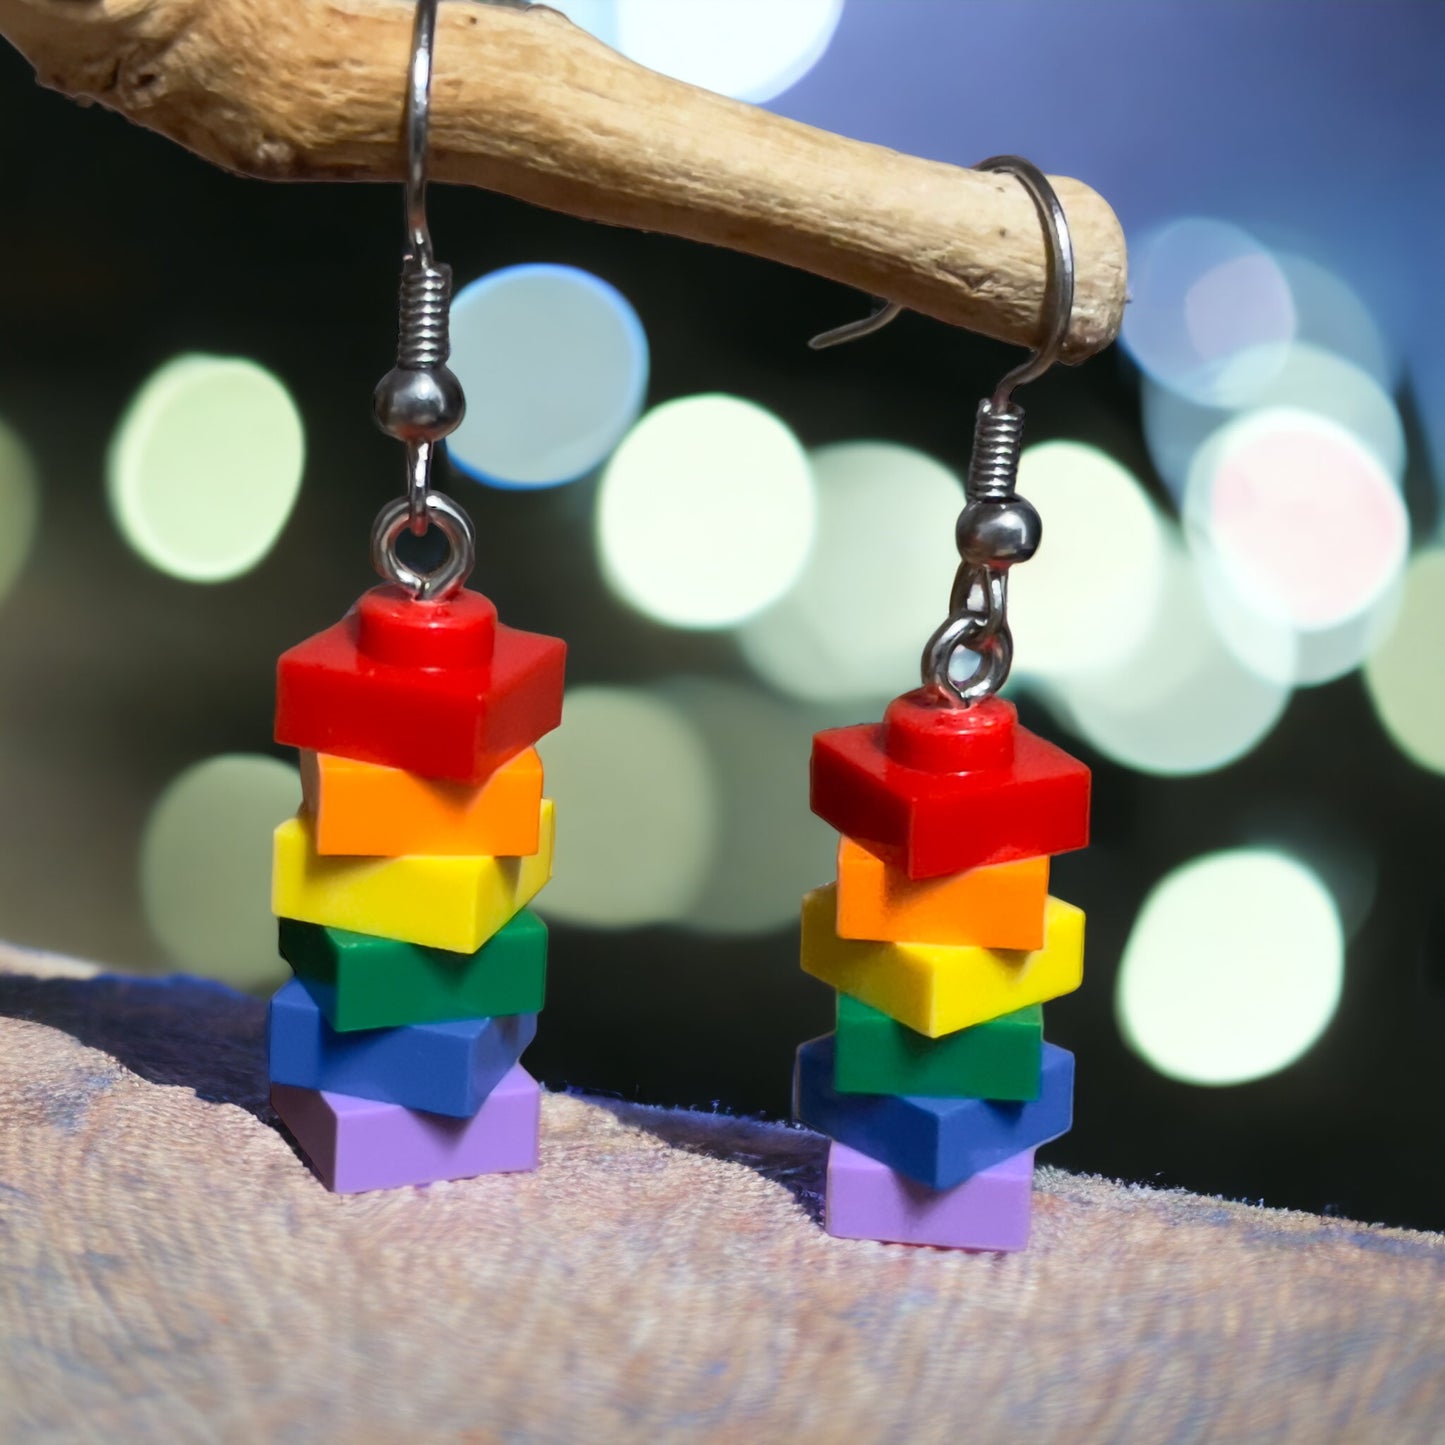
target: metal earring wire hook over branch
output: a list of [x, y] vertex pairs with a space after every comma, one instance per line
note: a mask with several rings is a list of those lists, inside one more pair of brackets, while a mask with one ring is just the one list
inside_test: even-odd
[[902, 314], [905, 308], [899, 302], [880, 302], [870, 315], [855, 321], [845, 323], [812, 337], [807, 344], [811, 350], [823, 350], [863, 338], [882, 329]]
[[1068, 335], [1075, 297], [1076, 266], [1072, 239], [1063, 207], [1052, 185], [1040, 169], [1022, 157], [1003, 155], [980, 162], [974, 169], [1015, 175], [1029, 193], [1039, 213], [1049, 251], [1049, 274], [1043, 304], [1048, 324], [1044, 342], [1030, 357], [1011, 370], [998, 384], [991, 399], [994, 409], [1002, 411], [1009, 407], [1014, 389], [1043, 375], [1058, 360]]
[[[1000, 380], [991, 396], [978, 407], [966, 486], [966, 503], [955, 528], [960, 561], [950, 598], [949, 613], [927, 642], [921, 660], [922, 683], [951, 704], [966, 707], [994, 696], [1005, 684], [1012, 665], [1013, 645], [1007, 618], [1008, 569], [1034, 555], [1041, 537], [1041, 522], [1033, 506], [1014, 492], [1023, 438], [1023, 409], [1013, 399], [1014, 389], [1042, 375], [1059, 358], [1071, 320], [1075, 289], [1075, 259], [1067, 219], [1054, 189], [1037, 166], [1019, 156], [996, 156], [982, 162], [975, 169], [1012, 174], [1024, 185], [1040, 214], [1049, 254], [1048, 278], [1043, 303], [1044, 338], [1038, 347]], [[870, 335], [893, 321], [904, 309], [898, 302], [884, 302], [867, 317], [813, 337], [812, 349], [822, 349]], [[953, 678], [953, 661], [962, 652], [977, 658], [973, 674], [963, 681]]]
[[[448, 367], [451, 269], [435, 262], [426, 209], [430, 100], [438, 0], [417, 0], [406, 91], [404, 128], [407, 163], [404, 194], [406, 245], [402, 269], [397, 363], [374, 391], [374, 412], [380, 428], [406, 445], [405, 497], [382, 511], [373, 527], [373, 559], [380, 574], [420, 599], [443, 598], [460, 588], [474, 562], [474, 533], [463, 511], [431, 490], [433, 466], [441, 442], [464, 420], [465, 400], [461, 384]], [[448, 556], [433, 572], [422, 574], [402, 563], [395, 549], [401, 529], [420, 535], [437, 525], [449, 546]], [[401, 505], [405, 527], [397, 529], [393, 513]]]
[[405, 211], [411, 258], [423, 264], [431, 264], [434, 255], [426, 210], [427, 168], [429, 138], [430, 98], [438, 0], [418, 0], [414, 24], [405, 117], [408, 165], [405, 181]]
[[[1000, 379], [991, 399], [996, 410], [1008, 408], [1015, 388], [1043, 375], [1058, 359], [1067, 336], [1074, 303], [1076, 267], [1071, 235], [1061, 201], [1041, 169], [1023, 157], [1002, 154], [979, 162], [973, 169], [1014, 175], [1025, 187], [1039, 212], [1049, 252], [1049, 274], [1043, 306], [1047, 328], [1041, 345], [1025, 360]], [[869, 316], [836, 327], [811, 338], [808, 344], [814, 350], [826, 349], [874, 334], [895, 320], [905, 309], [900, 302], [880, 302]]]

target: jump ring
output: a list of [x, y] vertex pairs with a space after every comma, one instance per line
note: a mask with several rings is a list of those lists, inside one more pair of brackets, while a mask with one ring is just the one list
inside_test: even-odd
[[374, 567], [383, 578], [404, 588], [418, 601], [444, 601], [460, 589], [470, 574], [475, 563], [475, 535], [468, 515], [444, 493], [427, 492], [424, 503], [428, 523], [438, 527], [449, 545], [447, 557], [433, 571], [422, 573], [408, 566], [397, 554], [396, 544], [402, 532], [410, 527], [410, 502], [405, 496], [386, 504], [378, 514], [372, 528], [372, 559]]
[[[994, 624], [972, 612], [951, 616], [935, 632], [924, 649], [922, 660], [922, 681], [963, 706], [992, 697], [999, 691], [1011, 671], [1013, 649], [1011, 634], [1005, 623]], [[975, 652], [983, 663], [971, 678], [960, 685], [951, 675], [951, 661], [959, 651]]]

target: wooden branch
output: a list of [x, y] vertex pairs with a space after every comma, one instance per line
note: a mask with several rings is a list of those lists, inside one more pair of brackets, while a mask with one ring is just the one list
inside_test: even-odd
[[[438, 179], [476, 185], [579, 216], [719, 244], [817, 273], [956, 325], [1022, 345], [1036, 338], [1046, 277], [1046, 252], [1035, 208], [1017, 181], [916, 158], [821, 131], [651, 72], [617, 54], [553, 11], [451, 3], [441, 5], [433, 95], [432, 170]], [[411, 27], [412, 6], [387, 0], [0, 0], [0, 31], [32, 61], [40, 82], [82, 100], [95, 100], [232, 171], [269, 180], [399, 180], [401, 111]], [[1065, 358], [1077, 362], [1107, 345], [1120, 330], [1126, 285], [1124, 240], [1115, 215], [1096, 193], [1075, 180], [1052, 178], [1069, 217], [1078, 262], [1076, 303]]]

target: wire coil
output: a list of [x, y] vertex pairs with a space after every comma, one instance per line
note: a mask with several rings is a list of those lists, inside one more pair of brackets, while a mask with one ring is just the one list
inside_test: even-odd
[[1003, 410], [995, 409], [990, 400], [984, 400], [978, 409], [966, 485], [967, 498], [971, 501], [992, 501], [1005, 500], [1014, 494], [1023, 438], [1024, 414], [1021, 407], [1014, 404]]
[[443, 263], [408, 261], [403, 269], [400, 290], [397, 367], [411, 371], [432, 371], [444, 365], [450, 357], [449, 332], [449, 316], [452, 286], [452, 269]]

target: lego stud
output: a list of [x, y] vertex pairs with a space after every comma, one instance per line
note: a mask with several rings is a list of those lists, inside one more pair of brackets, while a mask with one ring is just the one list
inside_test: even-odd
[[965, 710], [955, 706], [935, 688], [920, 688], [892, 700], [884, 717], [885, 749], [889, 758], [905, 766], [927, 772], [948, 773], [1007, 767], [1013, 760], [1017, 712], [1013, 704], [993, 697]]
[[462, 590], [446, 599], [418, 604], [398, 587], [377, 587], [366, 592], [357, 603], [358, 648], [370, 658], [389, 665], [429, 669], [486, 668], [492, 661], [496, 640], [497, 614], [494, 603], [480, 593]]

